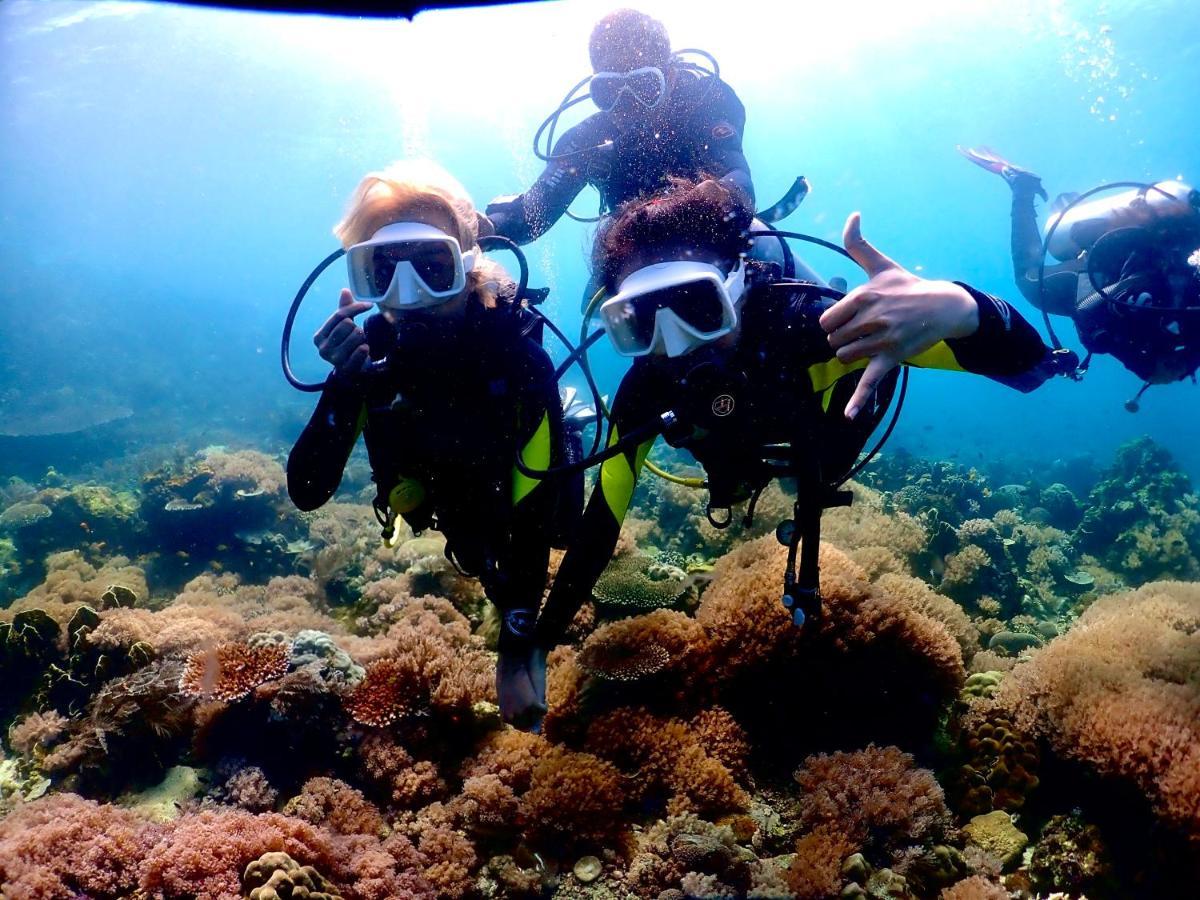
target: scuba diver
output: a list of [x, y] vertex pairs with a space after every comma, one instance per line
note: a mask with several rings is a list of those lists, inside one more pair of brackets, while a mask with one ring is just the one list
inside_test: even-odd
[[780, 277], [778, 267], [746, 259], [753, 211], [739, 190], [710, 179], [698, 182], [678, 180], [668, 192], [622, 206], [595, 252], [593, 264], [610, 296], [598, 309], [602, 324], [617, 352], [633, 359], [612, 403], [608, 441], [596, 485], [537, 622], [532, 673], [541, 698], [545, 685], [545, 656], [559, 641], [610, 559], [638, 477], [657, 436], [690, 452], [703, 468], [709, 493], [708, 518], [715, 528], [730, 525], [733, 505], [749, 501], [744, 524], [750, 522], [758, 495], [775, 476], [797, 479], [795, 518], [777, 528], [777, 537], [790, 548], [782, 601], [797, 626], [821, 616], [817, 556], [821, 510], [850, 502], [841, 486], [856, 472], [855, 461], [889, 406], [902, 364], [973, 372], [1027, 392], [1078, 363], [1073, 353], [1053, 351], [1007, 303], [962, 284], [917, 278], [862, 239], [857, 213], [848, 220], [844, 236], [847, 253], [871, 279], [847, 295], [823, 286]]
[[[479, 218], [463, 187], [433, 164], [409, 162], [363, 178], [335, 232], [346, 250], [350, 287], [341, 291], [338, 308], [313, 336], [321, 357], [334, 367], [330, 376], [321, 387], [319, 403], [287, 459], [288, 492], [300, 510], [316, 510], [333, 496], [360, 431], [364, 438], [377, 491], [374, 506], [386, 540], [394, 541], [400, 517], [417, 533], [433, 527], [446, 537], [446, 555], [461, 572], [478, 577], [502, 616], [496, 686], [503, 715], [524, 726], [521, 716], [537, 718], [543, 711], [528, 670], [534, 619], [543, 596], [551, 545], [561, 544], [582, 503], [582, 484], [543, 482], [513, 470], [513, 457], [540, 468], [569, 461], [580, 439], [576, 430], [565, 424], [553, 365], [542, 347], [535, 317], [513, 300], [514, 282], [479, 247]], [[374, 307], [379, 309], [360, 328], [353, 319]], [[299, 296], [285, 331], [284, 362], [287, 375], [287, 341]]]
[[[715, 59], [701, 50], [673, 51], [664, 24], [633, 9], [620, 9], [600, 19], [590, 35], [589, 52], [593, 74], [576, 85], [535, 134], [534, 151], [547, 165], [540, 176], [522, 195], [495, 198], [485, 209], [495, 233], [524, 245], [542, 236], [565, 214], [575, 218], [568, 206], [589, 183], [601, 194], [598, 215], [580, 221], [600, 222], [596, 240], [601, 240], [611, 212], [624, 203], [664, 187], [669, 178], [711, 176], [742, 191], [752, 204], [756, 194], [742, 144], [746, 114], [735, 91], [721, 79]], [[807, 195], [808, 182], [798, 177], [784, 197], [760, 215], [760, 230], [792, 213]], [[757, 242], [751, 255], [780, 262], [809, 280], [820, 279], [776, 239]], [[599, 110], [564, 133], [556, 142], [553, 137], [559, 117], [571, 106], [590, 98]], [[711, 69], [687, 60], [689, 54], [706, 58]], [[584, 302], [593, 296], [598, 284], [585, 289]], [[548, 152], [540, 147], [544, 133], [551, 145]]]
[[[1088, 355], [1082, 366], [1085, 371], [1092, 354], [1110, 354], [1144, 382], [1136, 397], [1125, 405], [1132, 412], [1149, 386], [1193, 378], [1200, 363], [1200, 193], [1178, 180], [1151, 184], [1123, 183], [1103, 186], [1083, 194], [1064, 194], [1055, 199], [1042, 236], [1037, 223], [1035, 196], [1049, 199], [1039, 176], [1009, 162], [988, 148], [958, 148], [974, 164], [1003, 177], [1012, 191], [1011, 248], [1015, 280], [1023, 295], [1045, 315], [1050, 329], [1049, 314], [1071, 317]], [[1095, 196], [1118, 186], [1127, 190], [1103, 197]], [[1047, 263], [1047, 253], [1058, 262]]]
[[[563, 134], [547, 155], [540, 152], [547, 166], [534, 184], [520, 196], [497, 198], [485, 209], [497, 233], [523, 245], [538, 238], [554, 225], [585, 186], [592, 183], [600, 193], [602, 214], [644, 193], [660, 189], [667, 175], [694, 176], [701, 172], [712, 173], [755, 197], [748, 164], [741, 148], [746, 111], [733, 90], [714, 73], [706, 73], [673, 52], [664, 24], [643, 13], [622, 8], [599, 20], [590, 35], [589, 51], [593, 73], [584, 83], [598, 111]], [[575, 100], [570, 95], [546, 123], [552, 131], [559, 115]]]

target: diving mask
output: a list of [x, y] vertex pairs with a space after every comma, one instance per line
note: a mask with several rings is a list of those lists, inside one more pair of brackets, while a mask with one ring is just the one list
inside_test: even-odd
[[639, 269], [624, 279], [615, 295], [600, 306], [601, 323], [618, 353], [632, 357], [654, 354], [676, 357], [730, 333], [737, 324], [737, 304], [745, 291], [745, 266], [743, 260], [727, 275], [714, 264], [681, 260], [655, 264]]
[[666, 78], [661, 68], [651, 66], [637, 68], [627, 72], [599, 72], [594, 74], [589, 83], [589, 93], [596, 106], [603, 111], [611, 111], [618, 103], [622, 95], [629, 94], [635, 102], [646, 108], [657, 108], [666, 96]]
[[346, 252], [350, 288], [355, 300], [395, 309], [413, 309], [440, 305], [460, 294], [466, 286], [466, 277], [475, 265], [477, 254], [474, 250], [463, 253], [457, 240], [434, 226], [416, 222], [401, 222], [383, 226], [367, 241], [351, 246]]

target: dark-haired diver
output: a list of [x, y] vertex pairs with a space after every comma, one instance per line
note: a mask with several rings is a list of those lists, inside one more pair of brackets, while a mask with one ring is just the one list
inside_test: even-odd
[[[446, 555], [460, 571], [480, 578], [488, 597], [502, 613], [497, 684], [501, 711], [507, 720], [526, 725], [539, 718], [541, 701], [528, 672], [533, 622], [545, 588], [550, 548], [582, 504], [582, 484], [546, 483], [524, 476], [512, 466], [518, 451], [527, 466], [559, 465], [571, 457], [568, 441], [577, 441], [564, 424], [553, 365], [531, 332], [529, 315], [505, 297], [514, 285], [501, 268], [483, 256], [477, 241], [478, 216], [460, 185], [435, 166], [409, 163], [363, 178], [336, 233], [346, 248], [350, 288], [342, 291], [338, 309], [314, 336], [321, 356], [334, 367], [311, 419], [292, 450], [287, 464], [288, 492], [299, 509], [313, 510], [332, 498], [360, 432], [364, 437], [377, 492], [374, 507], [386, 537], [394, 535], [400, 516], [417, 532], [434, 527], [446, 537]], [[374, 306], [380, 310], [359, 328], [353, 318]]]
[[[625, 202], [662, 188], [670, 177], [697, 178], [703, 173], [739, 189], [754, 203], [755, 190], [742, 144], [746, 115], [742, 102], [717, 71], [706, 70], [673, 51], [664, 24], [636, 10], [620, 9], [600, 19], [590, 35], [589, 52], [593, 74], [575, 87], [572, 96], [586, 84], [587, 92], [572, 100], [571, 94], [538, 131], [534, 149], [547, 165], [533, 185], [521, 195], [497, 198], [485, 208], [496, 233], [523, 245], [538, 238], [556, 224], [585, 186], [592, 185], [600, 194], [599, 222]], [[546, 154], [535, 147], [545, 129], [551, 132], [563, 110], [589, 97], [599, 110], [564, 133]], [[763, 215], [766, 221], [776, 221], [791, 213], [803, 198], [808, 186], [799, 178], [787, 196]], [[779, 241], [765, 240], [757, 250], [765, 257], [784, 261]], [[816, 277], [797, 260], [788, 259], [789, 267], [799, 266], [806, 277]]]
[[[1200, 365], [1200, 193], [1177, 180], [1130, 187], [1122, 193], [1093, 197], [1065, 193], [1054, 201], [1044, 237], [1038, 226], [1034, 196], [1048, 197], [1037, 175], [1010, 163], [989, 148], [958, 148], [973, 163], [1004, 178], [1012, 191], [1011, 248], [1015, 280], [1023, 295], [1043, 313], [1071, 317], [1088, 354], [1110, 354], [1146, 383], [1126, 408], [1137, 410], [1137, 400], [1149, 385], [1168, 383], [1192, 376]], [[1044, 261], [1048, 252], [1057, 262]]]
[[620, 451], [604, 461], [580, 529], [566, 554], [536, 627], [537, 650], [530, 669], [540, 690], [544, 688], [545, 653], [556, 644], [610, 559], [639, 474], [658, 435], [690, 452], [704, 468], [709, 494], [709, 519], [717, 528], [729, 524], [732, 506], [755, 498], [784, 465], [798, 484], [797, 514], [787, 538], [792, 554], [802, 553], [798, 578], [789, 570], [784, 602], [798, 624], [820, 612], [815, 567], [821, 509], [845, 501], [837, 492], [887, 408], [901, 364], [973, 372], [1028, 392], [1078, 362], [1072, 353], [1054, 353], [1007, 303], [961, 284], [919, 278], [881, 254], [861, 237], [857, 215], [847, 221], [845, 247], [871, 280], [842, 298], [826, 287], [780, 279], [775, 268], [746, 259], [752, 211], [737, 189], [708, 180], [676, 184], [669, 192], [621, 207], [596, 250], [594, 264], [610, 296], [599, 309], [603, 326], [618, 352], [633, 359], [612, 404], [608, 444]]

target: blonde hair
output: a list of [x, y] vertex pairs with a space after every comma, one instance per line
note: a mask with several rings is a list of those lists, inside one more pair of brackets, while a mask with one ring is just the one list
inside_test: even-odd
[[[332, 231], [345, 249], [366, 240], [385, 225], [399, 222], [416, 213], [437, 214], [449, 220], [454, 225], [450, 232], [465, 253], [477, 246], [479, 238], [479, 216], [464, 186], [438, 164], [428, 160], [404, 160], [392, 164], [382, 171], [370, 173], [361, 180], [351, 197], [346, 212]], [[467, 287], [488, 307], [495, 306], [498, 283], [512, 281], [501, 265], [480, 255], [473, 270], [468, 274]]]

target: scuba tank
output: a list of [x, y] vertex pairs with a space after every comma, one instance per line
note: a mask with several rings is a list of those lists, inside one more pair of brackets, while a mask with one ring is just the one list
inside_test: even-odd
[[1166, 180], [1151, 186], [1136, 188], [1078, 203], [1070, 203], [1052, 213], [1045, 222], [1044, 235], [1049, 236], [1048, 250], [1060, 263], [1074, 260], [1082, 253], [1089, 250], [1099, 237], [1115, 228], [1173, 222], [1183, 224], [1200, 220], [1200, 193], [1182, 181]]

